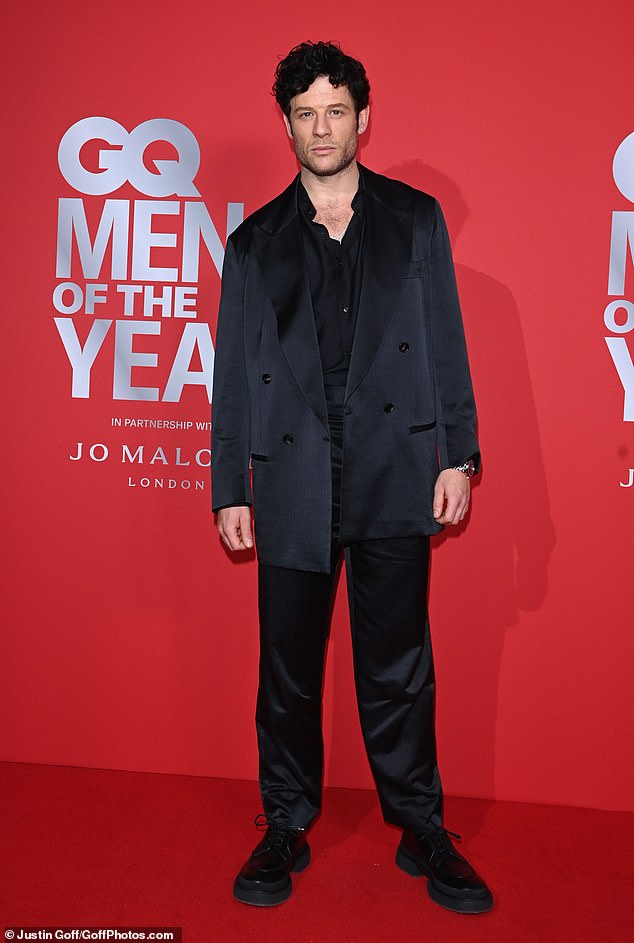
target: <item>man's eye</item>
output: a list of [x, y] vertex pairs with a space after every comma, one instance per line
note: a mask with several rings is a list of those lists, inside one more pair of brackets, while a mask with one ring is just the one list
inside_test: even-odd
[[337, 109], [332, 109], [330, 113], [334, 115], [338, 115], [342, 114], [341, 110]]

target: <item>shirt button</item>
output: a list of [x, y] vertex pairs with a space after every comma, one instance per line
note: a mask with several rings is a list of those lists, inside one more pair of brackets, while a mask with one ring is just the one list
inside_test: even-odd
[[405, 352], [409, 350], [409, 344], [404, 341], [399, 344], [399, 349], [401, 352]]
[[387, 413], [391, 413], [394, 409], [394, 404], [392, 403], [386, 403], [384, 406], [384, 411]]
[[267, 384], [271, 382], [271, 375], [267, 373], [264, 373], [261, 378], [263, 383]]
[[294, 440], [294, 436], [291, 434], [287, 433], [283, 435], [283, 440], [284, 444], [292, 444]]
[[349, 311], [349, 307], [347, 306], [345, 306], [342, 308], [343, 312], [347, 314]]

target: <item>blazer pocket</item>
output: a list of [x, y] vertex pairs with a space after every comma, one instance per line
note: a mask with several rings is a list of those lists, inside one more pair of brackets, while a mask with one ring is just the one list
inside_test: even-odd
[[267, 455], [256, 453], [251, 453], [251, 459], [256, 461], [267, 462], [269, 461], [269, 457]]
[[409, 426], [409, 433], [411, 434], [415, 433], [429, 430], [433, 429], [436, 425], [436, 420], [435, 420], [428, 423], [416, 425]]
[[425, 263], [424, 260], [411, 260], [408, 267], [406, 271], [406, 278], [422, 277], [424, 273], [424, 267]]

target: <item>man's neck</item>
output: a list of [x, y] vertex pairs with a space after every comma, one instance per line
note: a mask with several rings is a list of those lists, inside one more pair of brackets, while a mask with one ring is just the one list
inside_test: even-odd
[[347, 168], [332, 176], [317, 176], [305, 168], [301, 167], [301, 180], [308, 194], [313, 205], [317, 208], [328, 205], [349, 206], [358, 190], [359, 182], [359, 168], [355, 160]]

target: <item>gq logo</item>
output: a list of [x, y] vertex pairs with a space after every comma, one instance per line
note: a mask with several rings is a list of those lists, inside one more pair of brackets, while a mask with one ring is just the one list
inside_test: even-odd
[[[58, 153], [59, 168], [64, 178], [75, 190], [92, 195], [111, 193], [129, 181], [135, 189], [151, 197], [163, 197], [174, 194], [182, 197], [200, 195], [193, 182], [200, 165], [200, 151], [198, 143], [192, 132], [183, 124], [172, 119], [158, 118], [145, 121], [129, 132], [115, 120], [103, 117], [89, 117], [79, 121], [69, 128], [60, 142]], [[178, 160], [157, 160], [153, 162], [158, 173], [149, 172], [142, 161], [145, 150], [154, 141], [166, 141], [172, 144], [178, 153]], [[92, 172], [82, 165], [80, 155], [83, 145], [92, 140], [106, 141], [113, 148], [102, 148], [99, 152], [99, 173]]]

